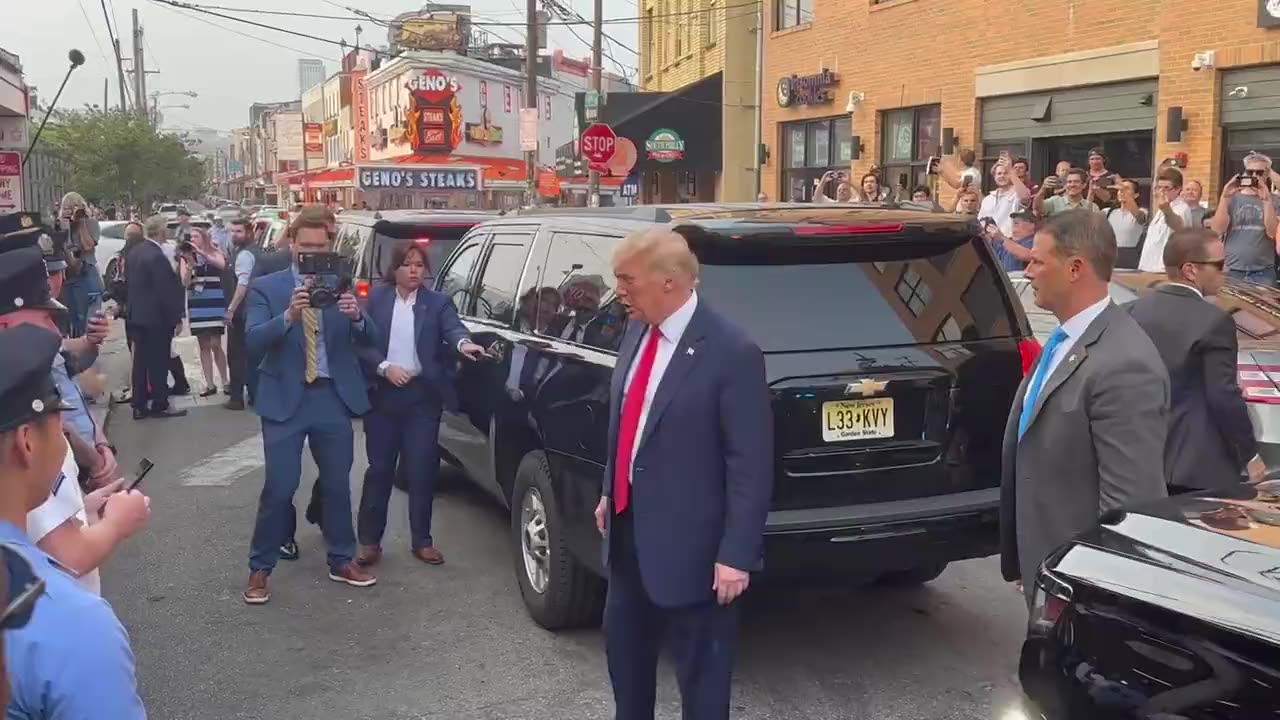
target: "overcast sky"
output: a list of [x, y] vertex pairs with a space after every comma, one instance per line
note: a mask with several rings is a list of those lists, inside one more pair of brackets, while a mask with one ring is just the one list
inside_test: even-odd
[[[201, 126], [224, 130], [246, 125], [250, 103], [279, 101], [298, 98], [297, 58], [317, 56], [327, 61], [328, 72], [336, 70], [341, 51], [338, 46], [163, 5], [152, 0], [104, 0], [126, 57], [131, 55], [131, 10], [137, 8], [145, 31], [147, 67], [161, 73], [147, 76], [148, 91], [196, 91], [198, 98], [161, 97], [160, 104], [190, 104], [191, 109], [163, 109], [167, 126], [191, 128]], [[108, 37], [101, 0], [2, 0], [0, 46], [20, 56], [28, 84], [36, 86], [44, 103], [50, 102], [67, 68], [66, 51], [75, 46], [84, 53], [87, 62], [74, 73], [58, 106], [63, 107], [101, 104], [104, 78], [108, 79], [111, 106], [119, 104], [113, 53]], [[382, 19], [421, 7], [409, 0], [192, 0], [194, 4], [275, 10], [328, 15], [350, 15], [342, 7], [355, 7]], [[363, 27], [362, 43], [386, 44], [387, 30], [368, 21], [316, 19], [218, 11], [271, 26], [352, 44], [357, 23]], [[524, 14], [521, 0], [471, 0], [470, 4], [477, 21], [521, 23]], [[568, 27], [551, 27], [549, 45], [579, 59], [589, 56], [590, 26], [573, 28], [587, 43], [575, 38]], [[604, 0], [605, 18], [633, 18], [640, 14], [636, 0]], [[605, 24], [605, 32], [635, 50], [637, 23]], [[497, 42], [524, 42], [521, 27], [485, 27]], [[630, 52], [614, 45], [612, 56], [632, 69], [638, 61]], [[564, 4], [589, 17], [592, 10], [590, 0], [562, 0]], [[607, 58], [605, 70], [618, 70]]]

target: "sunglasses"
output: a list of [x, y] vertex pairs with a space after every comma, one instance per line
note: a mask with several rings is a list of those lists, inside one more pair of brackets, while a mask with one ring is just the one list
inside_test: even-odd
[[1260, 169], [1251, 169], [1245, 171], [1244, 174], [1247, 175], [1261, 177], [1267, 175], [1267, 171]]
[[1224, 259], [1213, 260], [1191, 261], [1191, 264], [1213, 267], [1221, 272], [1225, 267], [1226, 260]]
[[45, 581], [37, 577], [29, 561], [11, 546], [5, 543], [0, 543], [0, 552], [3, 556], [3, 571], [6, 576], [6, 586], [9, 590], [8, 597], [4, 598], [5, 604], [0, 611], [0, 630], [6, 631], [20, 629], [26, 626], [30, 620], [36, 603], [45, 590]]

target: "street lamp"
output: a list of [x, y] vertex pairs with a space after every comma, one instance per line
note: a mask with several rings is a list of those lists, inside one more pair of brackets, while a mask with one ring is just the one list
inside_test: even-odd
[[155, 91], [150, 94], [152, 109], [152, 124], [158, 124], [158, 98], [165, 96], [172, 96], [174, 95], [188, 97], [193, 99], [198, 97], [198, 93], [194, 91]]
[[82, 52], [77, 49], [71, 49], [68, 54], [70, 65], [65, 76], [27, 150], [24, 156], [24, 162], [34, 149], [48, 120], [56, 105], [73, 71], [85, 63], [85, 58]]

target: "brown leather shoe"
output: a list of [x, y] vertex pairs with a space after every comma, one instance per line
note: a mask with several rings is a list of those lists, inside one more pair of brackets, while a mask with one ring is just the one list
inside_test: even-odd
[[425, 563], [431, 565], [444, 565], [445, 559], [442, 553], [434, 547], [429, 546], [415, 549], [411, 552], [416, 558]]
[[378, 545], [360, 545], [355, 562], [362, 567], [372, 567], [380, 562], [382, 555], [382, 548]]
[[331, 580], [357, 587], [368, 587], [374, 585], [377, 581], [376, 577], [364, 571], [354, 562], [349, 562], [338, 568], [331, 568], [328, 576]]
[[270, 599], [270, 592], [268, 588], [268, 581], [269, 573], [264, 570], [251, 572], [246, 588], [242, 593], [242, 599], [246, 604], [255, 605], [259, 605], [267, 603]]

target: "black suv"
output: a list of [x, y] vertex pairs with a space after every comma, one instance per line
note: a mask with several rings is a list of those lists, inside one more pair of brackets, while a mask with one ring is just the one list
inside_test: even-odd
[[477, 224], [497, 216], [491, 212], [414, 210], [391, 210], [374, 212], [346, 211], [338, 216], [335, 245], [335, 251], [353, 260], [356, 295], [361, 299], [366, 298], [372, 284], [382, 279], [389, 269], [391, 252], [396, 243], [408, 239], [423, 244], [427, 248], [428, 276], [432, 276], [457, 244], [458, 240]]
[[524, 213], [482, 224], [464, 237], [437, 277], [436, 288], [452, 296], [475, 341], [491, 349], [494, 361], [461, 364], [457, 379], [461, 408], [445, 414], [440, 440], [445, 457], [509, 507], [519, 583], [528, 610], [542, 627], [556, 628], [593, 623], [599, 616], [603, 586], [599, 535], [593, 521], [606, 458], [610, 377], [626, 321], [609, 264], [613, 248], [630, 232], [663, 223], [686, 237], [702, 265], [698, 295], [750, 332], [764, 352], [775, 417], [775, 489], [765, 535], [767, 572], [773, 575], [866, 578], [921, 584], [938, 576], [949, 562], [997, 552], [1001, 441], [1012, 397], [1037, 349], [1019, 304], [973, 222], [946, 215], [890, 207], [736, 206], [725, 205], [624, 208]]

